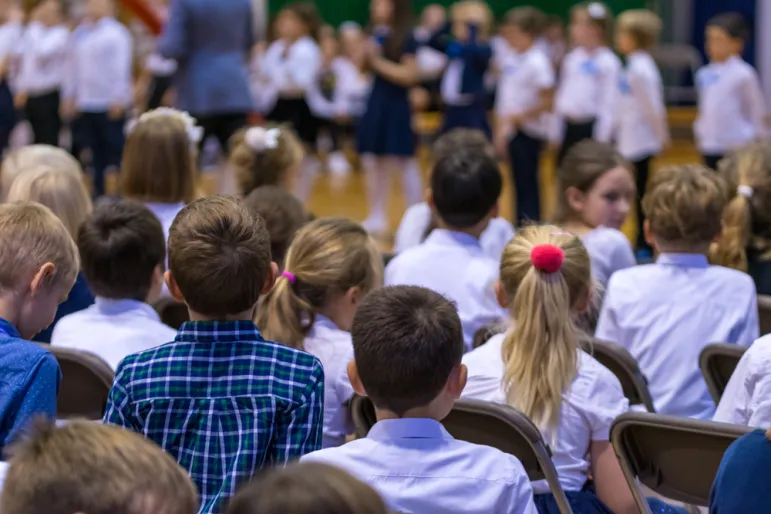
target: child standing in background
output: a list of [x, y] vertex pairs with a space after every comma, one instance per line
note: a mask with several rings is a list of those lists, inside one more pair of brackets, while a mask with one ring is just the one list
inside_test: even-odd
[[717, 164], [726, 152], [768, 135], [764, 120], [766, 113], [765, 102], [757, 73], [753, 67], [742, 59], [741, 54], [750, 32], [743, 17], [737, 13], [723, 13], [710, 19], [706, 28], [706, 52], [711, 63], [696, 72], [696, 80], [699, 96], [698, 116], [694, 124], [694, 135], [705, 165], [717, 170]]
[[288, 127], [269, 124], [264, 127], [258, 126], [242, 129], [234, 135], [230, 142], [229, 166], [234, 170], [240, 195], [246, 197], [254, 190], [263, 186], [275, 186], [291, 190], [302, 165], [304, 154], [303, 145], [295, 133]]
[[551, 141], [555, 144], [561, 144], [558, 155], [558, 163], [561, 163], [568, 150], [576, 143], [584, 139], [595, 139], [601, 142], [609, 142], [612, 137], [618, 76], [621, 66], [620, 60], [607, 46], [608, 34], [612, 27], [612, 15], [607, 6], [600, 2], [584, 2], [572, 8], [570, 30], [572, 39], [576, 46], [564, 59], [554, 105], [554, 124]]
[[14, 59], [15, 49], [23, 32], [22, 20], [25, 14], [16, 3], [11, 1], [7, 1], [0, 8], [0, 17], [2, 21], [0, 28], [0, 155], [7, 149], [11, 133], [16, 124], [17, 117], [11, 85], [11, 70]]

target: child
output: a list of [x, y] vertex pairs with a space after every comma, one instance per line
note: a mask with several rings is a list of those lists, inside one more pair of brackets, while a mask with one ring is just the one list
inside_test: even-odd
[[201, 127], [197, 127], [194, 119], [185, 113], [167, 108], [160, 108], [141, 115], [135, 124], [130, 128], [121, 164], [120, 191], [124, 197], [144, 202], [160, 221], [167, 240], [171, 223], [185, 205], [195, 198], [196, 163], [197, 147], [202, 135]]
[[389, 228], [386, 211], [390, 187], [390, 173], [392, 169], [401, 169], [405, 200], [408, 207], [420, 202], [423, 189], [421, 173], [418, 164], [414, 158], [416, 139], [412, 127], [412, 116], [408, 93], [410, 87], [417, 83], [419, 74], [415, 61], [416, 42], [412, 36], [409, 26], [412, 0], [370, 0], [370, 12], [376, 36], [368, 54], [369, 65], [375, 77], [366, 108], [357, 128], [357, 150], [362, 159], [370, 213], [362, 224], [366, 230], [377, 235], [382, 234]]
[[140, 203], [128, 200], [119, 200], [101, 206], [82, 224], [78, 233], [77, 242], [85, 277], [90, 289], [96, 296], [95, 304], [81, 311], [63, 317], [56, 325], [51, 338], [51, 345], [87, 351], [101, 357], [115, 370], [125, 356], [164, 344], [175, 337], [176, 332], [162, 323], [151, 305], [159, 299], [163, 282], [163, 272], [165, 267], [166, 241], [161, 225], [152, 212]]
[[466, 383], [466, 369], [461, 363], [463, 351], [461, 323], [454, 305], [438, 293], [419, 287], [402, 286], [384, 288], [370, 293], [357, 311], [351, 328], [355, 360], [347, 365], [350, 381], [357, 394], [369, 396], [374, 404], [378, 421], [366, 437], [337, 448], [324, 449], [306, 456], [300, 462], [322, 462], [342, 468], [375, 487], [385, 500], [390, 510], [401, 512], [439, 513], [483, 512], [535, 514], [530, 482], [521, 464], [516, 458], [489, 447], [456, 440], [439, 424], [449, 413]]
[[432, 112], [440, 111], [441, 104], [441, 77], [447, 65], [448, 59], [446, 53], [435, 49], [428, 45], [432, 35], [444, 27], [447, 21], [447, 13], [445, 7], [440, 4], [428, 4], [421, 12], [419, 25], [415, 29], [413, 34], [417, 44], [415, 56], [416, 63], [420, 76], [420, 84], [411, 90], [411, 94], [414, 106], [416, 90], [420, 91], [418, 96], [422, 96], [426, 99], [425, 110]]
[[344, 219], [326, 218], [312, 222], [300, 230], [290, 247], [281, 280], [262, 300], [257, 311], [256, 323], [268, 338], [311, 353], [319, 358], [325, 370], [324, 429], [322, 447], [340, 446], [353, 431], [352, 421], [347, 405], [353, 393], [344, 368], [354, 356], [349, 332], [354, 315], [363, 298], [373, 289], [383, 285], [383, 260], [377, 245], [357, 223]]
[[303, 147], [295, 133], [288, 127], [273, 125], [262, 127], [253, 127], [237, 132], [230, 141], [231, 150], [229, 158], [229, 165], [234, 170], [240, 193], [244, 198], [257, 188], [268, 185], [281, 187], [290, 190], [300, 169], [304, 154]]
[[648, 179], [651, 160], [668, 145], [669, 139], [661, 76], [656, 64], [648, 52], [657, 43], [661, 30], [661, 19], [651, 11], [640, 9], [626, 11], [617, 19], [616, 46], [619, 51], [626, 56], [626, 66], [621, 73], [619, 83], [619, 93], [616, 108], [617, 116], [615, 134], [618, 151], [635, 167], [637, 183], [637, 222], [638, 227], [637, 248], [650, 253], [650, 249], [645, 242], [642, 211], [640, 200], [644, 195]]
[[16, 1], [6, 0], [0, 7], [0, 48], [0, 155], [5, 152], [8, 147], [11, 134], [17, 122], [17, 115], [14, 104], [14, 100], [10, 85], [12, 77], [12, 64], [15, 60], [15, 49], [19, 42], [23, 31], [23, 23], [24, 13]]
[[746, 272], [754, 279], [758, 294], [771, 295], [771, 262], [768, 258], [771, 238], [771, 199], [771, 146], [767, 143], [754, 143], [729, 154], [721, 163], [718, 169], [721, 176], [726, 180], [731, 198], [723, 214], [723, 231], [718, 241], [711, 248], [709, 260], [713, 263]]
[[29, 15], [30, 22], [25, 29], [17, 50], [19, 60], [18, 74], [15, 81], [15, 105], [17, 109], [23, 110], [31, 126], [34, 137], [34, 143], [58, 146], [61, 128], [60, 109], [60, 92], [65, 71], [63, 66], [70, 35], [70, 31], [65, 24], [65, 6], [62, 0], [35, 0]]
[[631, 207], [635, 191], [633, 172], [629, 163], [609, 145], [590, 140], [585, 140], [577, 144], [570, 150], [558, 171], [558, 188], [560, 192], [557, 203], [555, 222], [568, 231], [580, 237], [591, 258], [593, 277], [604, 289], [614, 272], [636, 265], [635, 258], [628, 239], [621, 231]]
[[194, 514], [197, 509], [197, 494], [194, 486], [184, 470], [159, 448], [138, 435], [118, 428], [85, 421], [75, 421], [59, 427], [51, 423], [38, 423], [27, 437], [12, 448], [9, 468], [0, 504], [3, 512], [22, 514], [63, 514], [108, 512], [112, 514]]
[[711, 63], [698, 71], [695, 79], [699, 95], [698, 116], [694, 124], [694, 134], [697, 146], [702, 154], [705, 165], [714, 170], [725, 153], [766, 135], [765, 121], [766, 107], [757, 72], [741, 58], [744, 45], [749, 36], [749, 30], [742, 16], [737, 13], [722, 13], [709, 20], [706, 29], [706, 51]]
[[[91, 213], [92, 207], [90, 198], [83, 182], [83, 177], [81, 173], [74, 174], [70, 168], [62, 168], [45, 165], [39, 165], [24, 170], [13, 182], [5, 201], [12, 202], [38, 202], [51, 209], [62, 222], [74, 241], [77, 237], [77, 233], [80, 226]], [[33, 338], [36, 342], [49, 343], [56, 323], [64, 316], [85, 309], [94, 303], [94, 297], [89, 288], [82, 273], [78, 273], [76, 281], [65, 301], [61, 303], [52, 322]]]
[[278, 265], [279, 269], [283, 269], [286, 253], [298, 230], [309, 221], [309, 217], [300, 201], [287, 191], [275, 186], [262, 186], [251, 192], [243, 201], [244, 205], [254, 214], [259, 215], [264, 221], [269, 235], [272, 259]]
[[699, 354], [707, 344], [717, 341], [747, 346], [757, 338], [759, 330], [756, 292], [752, 279], [744, 273], [709, 264], [706, 255], [712, 242], [721, 232], [726, 193], [723, 179], [707, 168], [699, 165], [666, 167], [655, 174], [643, 199], [646, 239], [660, 255], [655, 264], [640, 266], [617, 272], [610, 280], [595, 336], [599, 339], [623, 345], [637, 360], [648, 384], [658, 413], [710, 420], [716, 408], [699, 369]]
[[[395, 235], [394, 252], [398, 253], [420, 244], [431, 232], [436, 226], [429, 204], [425, 201], [409, 207], [405, 212]], [[494, 149], [482, 131], [458, 128], [450, 131], [440, 136], [433, 145], [433, 157], [437, 162], [463, 148], [494, 156]], [[491, 219], [487, 227], [480, 236], [480, 243], [485, 253], [493, 259], [498, 260], [505, 246], [514, 235], [514, 229], [509, 221], [501, 217], [496, 217]]]
[[537, 47], [543, 51], [547, 56], [552, 64], [554, 70], [559, 70], [563, 60], [567, 52], [567, 45], [565, 37], [565, 29], [564, 22], [558, 15], [550, 15], [545, 18], [543, 31], [541, 36], [536, 42]]
[[70, 173], [76, 176], [82, 176], [83, 171], [78, 161], [69, 153], [62, 149], [48, 145], [28, 145], [10, 151], [2, 161], [0, 168], [0, 201], [5, 200], [12, 183], [19, 174], [27, 168], [45, 165]]
[[0, 278], [0, 343], [4, 349], [0, 357], [0, 366], [4, 370], [0, 398], [0, 449], [4, 448], [27, 424], [34, 415], [42, 414], [52, 419], [56, 417], [56, 405], [61, 373], [56, 359], [40, 345], [29, 343], [32, 337], [52, 322], [58, 306], [67, 296], [75, 281], [79, 266], [79, 259], [75, 245], [63, 224], [50, 210], [34, 202], [0, 203]]
[[316, 463], [303, 463], [268, 471], [259, 476], [248, 485], [242, 488], [229, 504], [226, 514], [387, 514], [386, 506], [378, 494], [368, 485], [356, 479], [346, 472], [335, 467]]
[[608, 8], [600, 2], [591, 1], [575, 5], [571, 11], [571, 38], [576, 46], [564, 59], [555, 99], [553, 143], [561, 143], [557, 160], [560, 164], [571, 147], [584, 139], [594, 139], [600, 142], [611, 141], [614, 124], [614, 106], [621, 62], [607, 46], [608, 33], [612, 27], [612, 15]]
[[228, 498], [234, 494], [237, 487], [264, 466], [281, 465], [321, 446], [324, 372], [317, 358], [280, 344], [266, 341], [252, 322], [259, 297], [272, 289], [277, 269], [271, 262], [269, 238], [262, 220], [252, 214], [234, 198], [218, 196], [196, 200], [184, 207], [171, 226], [168, 248], [169, 267], [165, 279], [173, 299], [187, 304], [191, 321], [182, 325], [175, 340], [159, 347], [126, 357], [118, 367], [103, 421], [133, 429], [158, 444], [189, 472], [201, 495], [200, 514], [221, 513]]
[[767, 471], [771, 465], [771, 431], [756, 430], [740, 438], [731, 444], [724, 454], [710, 493], [710, 514], [742, 514], [752, 512], [768, 512], [771, 508], [768, 495], [762, 493], [768, 485], [768, 475]]
[[459, 149], [436, 163], [432, 172], [429, 204], [437, 222], [437, 227], [422, 243], [399, 254], [386, 266], [385, 285], [419, 285], [440, 292], [457, 304], [463, 326], [464, 339], [467, 349], [471, 348], [473, 336], [477, 329], [493, 324], [506, 315], [495, 302], [493, 284], [497, 278], [498, 262], [484, 253], [479, 238], [498, 213], [497, 203], [501, 192], [502, 180], [497, 162], [486, 154], [466, 149]]
[[105, 172], [108, 167], [119, 167], [124, 144], [124, 128], [127, 110], [132, 102], [132, 74], [133, 44], [129, 30], [114, 18], [115, 9], [114, 0], [86, 0], [87, 18], [73, 31], [65, 65], [65, 76], [62, 88], [63, 107], [63, 117], [73, 122], [73, 135], [92, 151], [94, 177], [93, 188], [95, 197], [105, 194]]
[[548, 112], [551, 108], [554, 83], [554, 71], [546, 55], [535, 47], [535, 42], [542, 29], [544, 15], [534, 7], [521, 7], [510, 10], [505, 17], [504, 37], [513, 51], [506, 53], [499, 64], [500, 74], [495, 108], [496, 118], [496, 146], [501, 155], [508, 153], [514, 180], [516, 199], [516, 219], [519, 224], [540, 220], [540, 202], [539, 173], [542, 145], [548, 134]]

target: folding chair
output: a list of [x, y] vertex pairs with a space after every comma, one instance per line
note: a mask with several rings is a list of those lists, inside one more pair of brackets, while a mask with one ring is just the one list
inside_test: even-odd
[[171, 298], [160, 298], [153, 306], [159, 316], [161, 321], [165, 324], [176, 330], [178, 330], [184, 322], [189, 321], [189, 314], [186, 305]]
[[[443, 426], [455, 439], [493, 447], [518, 458], [526, 470], [531, 481], [546, 480], [562, 514], [569, 514], [573, 512], [559, 483], [558, 475], [551, 458], [551, 452], [537, 427], [519, 411], [509, 406], [474, 400], [457, 400], [451, 412], [442, 422]], [[354, 397], [351, 402], [353, 418], [359, 435], [365, 435], [375, 423], [374, 410], [370, 400], [364, 397]]]
[[629, 412], [617, 417], [611, 428], [611, 442], [639, 510], [642, 514], [652, 514], [639, 487], [637, 481], [666, 498], [692, 505], [708, 506], [711, 487], [724, 453], [730, 444], [738, 438], [751, 431], [750, 427], [641, 412]]
[[734, 344], [718, 343], [714, 343], [706, 346], [701, 352], [699, 358], [699, 365], [704, 378], [715, 403], [718, 404], [733, 373], [741, 358], [746, 351], [746, 347], [739, 346]]
[[114, 372], [108, 364], [98, 356], [88, 352], [53, 346], [44, 345], [56, 357], [62, 372], [62, 379], [57, 404], [57, 419], [64, 419], [85, 418], [91, 420], [101, 420], [106, 407], [108, 394], [114, 380]]
[[651, 55], [661, 70], [663, 79], [665, 96], [668, 104], [675, 104], [683, 102], [691, 102], [696, 100], [696, 88], [692, 85], [683, 86], [683, 75], [688, 73], [692, 78], [703, 63], [702, 55], [694, 46], [687, 44], [663, 44], [651, 50]]
[[625, 396], [629, 401], [631, 405], [643, 405], [648, 412], [656, 412], [648, 387], [646, 378], [642, 373], [636, 360], [626, 349], [616, 344], [594, 340], [586, 340], [581, 343], [583, 349], [613, 373], [620, 381]]
[[771, 333], [771, 296], [765, 295], [758, 295], [757, 299], [758, 305], [759, 315], [760, 335], [762, 336]]
[[393, 253], [382, 253], [383, 262], [386, 267], [392, 259], [397, 255]]

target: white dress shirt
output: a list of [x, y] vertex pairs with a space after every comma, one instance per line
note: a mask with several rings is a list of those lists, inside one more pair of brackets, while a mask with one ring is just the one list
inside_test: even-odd
[[331, 100], [324, 97], [320, 90], [317, 80], [307, 92], [307, 101], [312, 112], [318, 117], [331, 119], [342, 116], [356, 118], [364, 113], [372, 82], [372, 75], [363, 73], [348, 59], [343, 57], [338, 57], [331, 62], [331, 70], [334, 76], [334, 92]]
[[715, 413], [714, 421], [751, 426], [766, 429], [771, 428], [771, 335], [766, 335], [753, 343], [746, 351], [733, 373], [728, 383]]
[[699, 70], [696, 75], [696, 82], [699, 98], [698, 116], [694, 124], [694, 133], [699, 150], [706, 155], [720, 155], [754, 140], [766, 137], [767, 132], [764, 120], [766, 109], [764, 98], [757, 73], [754, 68], [739, 57], [734, 56], [721, 63], [711, 63]]
[[592, 276], [601, 286], [606, 287], [611, 276], [617, 271], [635, 266], [636, 262], [630, 242], [623, 233], [615, 229], [599, 226], [583, 235], [581, 239], [589, 254], [591, 259]]
[[73, 99], [78, 110], [82, 112], [106, 112], [111, 105], [130, 106], [132, 102], [133, 72], [133, 42], [129, 30], [114, 18], [108, 17], [101, 19], [95, 23], [87, 21], [78, 26], [72, 34], [68, 50], [62, 94], [65, 99]]
[[259, 64], [259, 81], [270, 84], [269, 89], [274, 94], [263, 102], [267, 111], [271, 111], [276, 101], [285, 92], [296, 98], [295, 89], [303, 90], [303, 94], [312, 88], [318, 76], [322, 61], [320, 49], [314, 40], [309, 37], [303, 37], [288, 45], [286, 41], [280, 39], [273, 42], [266, 51]]
[[[615, 375], [585, 352], [580, 351], [578, 373], [567, 391], [563, 394], [556, 434], [549, 431], [543, 431], [544, 440], [550, 444], [554, 464], [558, 473], [561, 486], [565, 491], [580, 491], [586, 483], [591, 467], [589, 457], [591, 441], [608, 441], [611, 424], [617, 416], [629, 410], [628, 400], [624, 396], [621, 386]], [[503, 342], [506, 334], [497, 334], [486, 343], [464, 356], [463, 363], [468, 367], [468, 379], [462, 397], [506, 404], [506, 395], [503, 387], [504, 365], [502, 358]], [[536, 494], [550, 492], [546, 481], [533, 482], [533, 488]]]
[[649, 53], [642, 51], [637, 51], [628, 56], [626, 68], [622, 70], [619, 79], [616, 109], [616, 126], [615, 135], [618, 151], [628, 160], [634, 162], [660, 153], [669, 139], [662, 81], [659, 70]]
[[475, 332], [480, 328], [491, 325], [507, 318], [507, 312], [498, 305], [494, 291], [494, 284], [498, 277], [499, 262], [485, 254], [478, 239], [468, 234], [441, 229], [436, 229], [419, 245], [408, 249], [396, 256], [387, 266], [385, 272], [385, 285], [412, 285], [426, 287], [443, 295], [457, 305], [459, 317], [463, 326], [464, 338], [467, 349], [471, 349]]
[[327, 448], [343, 445], [346, 436], [353, 433], [355, 429], [352, 420], [348, 403], [354, 393], [347, 374], [347, 366], [350, 361], [354, 360], [353, 349], [350, 333], [339, 329], [330, 319], [320, 315], [316, 315], [316, 320], [309, 334], [304, 341], [304, 350], [319, 358], [324, 370], [324, 423], [322, 439], [322, 447]]
[[607, 142], [611, 140], [614, 126], [615, 100], [621, 63], [617, 56], [607, 47], [602, 47], [590, 52], [584, 47], [575, 47], [565, 58], [562, 65], [559, 83], [555, 98], [555, 113], [552, 140], [558, 142], [562, 140], [565, 121], [584, 122], [595, 120], [593, 138], [601, 142]]
[[17, 48], [17, 53], [19, 57], [19, 69], [16, 81], [16, 88], [20, 91], [24, 91], [30, 96], [38, 96], [56, 91], [61, 88], [64, 76], [64, 64], [71, 31], [64, 25], [47, 27], [37, 22], [32, 22], [25, 29]]
[[[431, 209], [425, 201], [408, 207], [403, 216], [395, 235], [394, 253], [398, 253], [418, 245], [425, 239], [426, 233], [431, 223]], [[512, 224], [504, 218], [497, 217], [490, 220], [488, 226], [482, 233], [479, 241], [485, 254], [499, 262], [505, 247], [515, 234]]]
[[637, 360], [648, 383], [657, 413], [710, 420], [716, 410], [699, 368], [699, 356], [703, 348], [710, 343], [723, 342], [748, 346], [758, 337], [759, 327], [755, 285], [751, 277], [742, 272], [709, 264], [705, 256], [696, 254], [660, 254], [655, 264], [640, 266], [616, 272], [610, 279], [595, 335], [597, 339], [616, 343], [627, 349]]
[[[506, 52], [501, 55], [498, 63], [500, 72], [495, 105], [495, 115], [500, 118], [520, 114], [540, 104], [542, 93], [553, 88], [555, 84], [555, 75], [553, 67], [546, 54], [537, 48], [533, 47], [522, 53]], [[521, 128], [523, 132], [532, 137], [543, 139], [548, 137], [550, 118], [546, 112], [540, 116], [526, 120]], [[515, 129], [510, 129], [510, 134], [514, 135]]]
[[157, 313], [150, 305], [134, 300], [113, 300], [97, 297], [94, 304], [84, 310], [68, 315], [59, 320], [54, 328], [51, 340], [53, 346], [68, 348], [90, 352], [104, 359], [113, 369], [117, 369], [118, 364], [127, 356], [173, 341], [176, 336], [176, 331], [161, 322]]
[[356, 440], [338, 448], [323, 449], [301, 457], [301, 462], [321, 462], [341, 468], [372, 486], [381, 494], [390, 510], [407, 514], [538, 514], [533, 501], [533, 491], [523, 466], [516, 458], [493, 448], [454, 439], [436, 420], [421, 418], [403, 418], [378, 421], [364, 439]]
[[[8, 62], [11, 63], [16, 52], [16, 49], [23, 33], [23, 26], [19, 23], [7, 23], [0, 25], [0, 63], [8, 59]], [[7, 66], [5, 75], [0, 78], [0, 82], [5, 81], [13, 91], [15, 90], [16, 74], [12, 67]]]

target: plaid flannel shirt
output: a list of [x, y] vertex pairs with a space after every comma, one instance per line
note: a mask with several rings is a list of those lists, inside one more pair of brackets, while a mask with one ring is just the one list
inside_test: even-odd
[[280, 465], [320, 448], [323, 422], [324, 376], [321, 364], [313, 355], [265, 340], [253, 323], [245, 321], [227, 322], [186, 322], [173, 342], [128, 357], [119, 365], [109, 397], [104, 420], [142, 434], [159, 445], [188, 470], [200, 493], [201, 505], [200, 514], [219, 513], [240, 484], [248, 480], [261, 468], [271, 465]]

